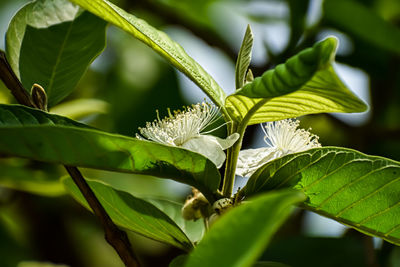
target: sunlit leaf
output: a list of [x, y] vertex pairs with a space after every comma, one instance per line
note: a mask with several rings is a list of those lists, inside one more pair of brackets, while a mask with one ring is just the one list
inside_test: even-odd
[[289, 190], [289, 191], [272, 192], [255, 198], [250, 201], [232, 209], [225, 214], [211, 226], [209, 231], [195, 249], [191, 253], [185, 265], [189, 267], [206, 266], [212, 267], [227, 266], [251, 266], [262, 253], [273, 235], [289, 215], [292, 210], [292, 205], [305, 199], [304, 193]]
[[215, 104], [222, 108], [222, 112], [224, 112], [224, 107], [225, 93], [208, 73], [195, 61], [189, 56], [179, 44], [175, 42], [167, 35], [163, 32], [159, 31], [151, 26], [145, 21], [140, 19], [105, 0], [70, 0], [85, 9], [131, 34], [136, 38], [150, 47], [183, 73], [195, 83], [210, 97]]
[[[153, 239], [170, 244], [185, 250], [189, 250], [193, 247], [192, 243], [180, 228], [176, 224], [173, 220], [160, 210], [153, 205], [143, 199], [137, 198], [126, 192], [116, 190], [106, 184], [99, 182], [87, 180], [87, 182], [114, 223], [123, 228], [140, 234]], [[66, 177], [61, 180], [68, 191], [77, 201], [90, 210], [89, 206], [76, 185], [70, 177]]]
[[149, 175], [171, 179], [194, 186], [198, 189], [212, 202], [214, 193], [218, 188], [220, 180], [220, 175], [215, 165], [209, 160], [199, 154], [187, 150], [129, 137], [100, 131], [61, 116], [53, 115], [37, 110], [17, 105], [0, 105], [0, 152], [9, 155], [33, 159], [46, 162], [58, 163], [66, 165], [87, 167], [91, 168]]
[[400, 163], [386, 158], [366, 155], [354, 150], [342, 148], [324, 147], [289, 155], [266, 164], [254, 173], [250, 178], [247, 184], [243, 189], [243, 193], [248, 196], [258, 193], [281, 188], [291, 187], [302, 191], [309, 197], [304, 203], [305, 208], [354, 228], [366, 234], [379, 237], [400, 246]]
[[7, 57], [14, 71], [20, 79], [25, 88], [29, 91], [34, 83], [38, 83], [45, 89], [50, 107], [55, 104], [71, 93], [91, 62], [98, 56], [105, 46], [105, 36], [106, 22], [88, 12], [82, 12], [78, 7], [65, 0], [39, 0], [30, 3], [23, 7], [13, 18], [8, 29], [6, 37], [6, 47]]
[[367, 109], [366, 104], [356, 97], [340, 80], [336, 74], [332, 65], [335, 54], [337, 43], [337, 39], [330, 37], [310, 48], [303, 51], [291, 58], [284, 64], [278, 65], [275, 69], [267, 71], [260, 77], [255, 78], [253, 82], [247, 84], [241, 89], [234, 94], [229, 96], [226, 101], [226, 107], [232, 118], [239, 122], [244, 120], [249, 124], [255, 124], [269, 121], [280, 120], [314, 113], [331, 112], [361, 112]]

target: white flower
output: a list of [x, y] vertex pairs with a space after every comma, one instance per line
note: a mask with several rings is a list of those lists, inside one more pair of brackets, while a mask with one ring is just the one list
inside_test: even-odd
[[[212, 105], [204, 102], [189, 107], [185, 107], [183, 111], [174, 111], [174, 115], [168, 110], [170, 116], [161, 120], [159, 117], [152, 123], [148, 122], [145, 128], [139, 128], [141, 134], [148, 139], [160, 143], [168, 145], [182, 147], [200, 154], [208, 158], [219, 168], [221, 167], [226, 158], [224, 150], [230, 147], [236, 142], [239, 137], [238, 133], [233, 134], [224, 139], [219, 138], [211, 135], [205, 135], [217, 129], [202, 133], [205, 128], [218, 120], [218, 113], [219, 109]], [[136, 138], [141, 138], [138, 134]]]
[[286, 119], [281, 121], [269, 122], [264, 125], [263, 130], [265, 134], [264, 140], [267, 145], [267, 147], [255, 149], [249, 149], [240, 151], [237, 165], [236, 174], [245, 177], [249, 177], [260, 167], [264, 164], [277, 158], [293, 153], [304, 151], [312, 148], [321, 147], [317, 136], [304, 129], [297, 129], [299, 125], [299, 120]]

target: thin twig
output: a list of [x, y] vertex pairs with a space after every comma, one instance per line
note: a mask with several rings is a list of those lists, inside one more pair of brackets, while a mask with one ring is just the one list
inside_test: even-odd
[[105, 238], [111, 246], [113, 246], [126, 266], [133, 267], [139, 266], [138, 260], [136, 258], [134, 254], [130, 243], [127, 234], [121, 230], [114, 224], [109, 216], [102, 206], [82, 175], [79, 170], [75, 167], [68, 166], [64, 166], [71, 177], [80, 190], [83, 195], [94, 213], [99, 219], [104, 229], [105, 233]]
[[13, 71], [6, 58], [6, 54], [2, 51], [0, 49], [0, 78], [6, 86], [6, 87], [10, 89], [11, 92], [15, 98], [19, 103], [30, 107], [34, 107], [37, 108], [37, 106], [33, 103], [29, 94], [23, 87], [23, 86]]
[[[134, 254], [130, 243], [126, 233], [118, 228], [113, 222], [78, 169], [78, 168], [70, 166], [64, 166], [88, 203], [90, 207], [101, 223], [105, 232], [105, 238], [110, 245], [114, 248], [127, 267], [136, 267], [140, 266], [138, 260]], [[19, 103], [23, 105], [35, 108], [39, 108], [38, 107], [24, 88], [10, 66], [7, 60], [4, 52], [0, 50], [0, 75], [1, 79], [14, 96]]]

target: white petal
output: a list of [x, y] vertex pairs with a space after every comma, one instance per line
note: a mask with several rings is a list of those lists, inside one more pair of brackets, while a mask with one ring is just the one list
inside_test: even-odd
[[245, 177], [249, 177], [260, 167], [264, 164], [272, 160], [281, 156], [281, 152], [273, 148], [269, 147], [263, 147], [265, 148], [251, 149], [243, 150], [239, 152], [238, 162], [237, 163], [236, 174]]
[[223, 150], [225, 150], [234, 145], [235, 142], [239, 139], [240, 135], [237, 133], [233, 133], [233, 134], [224, 139], [217, 137], [213, 136], [209, 136], [214, 138], [219, 144]]
[[182, 144], [182, 148], [183, 147], [194, 152], [196, 152], [206, 157], [212, 161], [219, 169], [224, 162], [226, 158], [226, 156], [220, 144], [214, 136], [208, 135], [200, 135], [190, 139], [186, 142]]

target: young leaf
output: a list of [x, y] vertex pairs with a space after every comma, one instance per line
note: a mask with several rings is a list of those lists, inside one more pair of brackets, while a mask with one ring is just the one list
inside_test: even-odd
[[292, 205], [304, 200], [305, 198], [304, 193], [288, 190], [283, 191], [273, 192], [255, 198], [250, 201], [232, 209], [225, 214], [211, 226], [209, 231], [198, 245], [189, 256], [185, 266], [191, 267], [204, 266], [216, 267], [223, 266], [251, 266], [262, 253], [273, 235], [289, 215], [292, 210]]
[[163, 32], [157, 30], [144, 21], [125, 11], [106, 0], [70, 0], [96, 15], [122, 29], [129, 33], [139, 40], [143, 42], [163, 57], [201, 88], [210, 98], [216, 105], [220, 107], [222, 112], [225, 113], [224, 101], [226, 96], [224, 92], [210, 75], [195, 61], [188, 55], [180, 45], [175, 42], [167, 35]]
[[49, 106], [54, 105], [72, 92], [80, 79], [90, 64], [101, 52], [105, 46], [105, 36], [106, 22], [87, 12], [81, 12], [78, 7], [65, 0], [39, 0], [30, 3], [23, 7], [14, 17], [9, 26], [6, 37], [6, 47], [7, 57], [14, 71], [20, 79], [25, 88], [29, 91], [34, 83], [40, 84], [46, 91], [48, 98]]
[[234, 94], [229, 96], [226, 101], [226, 107], [232, 118], [239, 122], [245, 119], [248, 124], [256, 124], [269, 121], [280, 120], [314, 113], [331, 112], [361, 112], [367, 109], [366, 104], [356, 97], [340, 80], [337, 76], [332, 66], [333, 61], [337, 44], [336, 38], [330, 37], [305, 50], [293, 57], [289, 59], [286, 63], [278, 65], [275, 69], [267, 71], [260, 77], [255, 78], [253, 82], [247, 84], [241, 89]]
[[236, 88], [238, 89], [242, 87], [243, 87], [245, 81], [247, 70], [250, 64], [251, 59], [251, 55], [253, 43], [253, 34], [249, 24], [246, 29], [246, 31], [244, 37], [238, 56], [235, 68], [235, 80]]
[[280, 188], [293, 187], [303, 192], [309, 197], [304, 203], [305, 208], [354, 228], [359, 231], [369, 235], [376, 236], [400, 246], [400, 163], [392, 160], [380, 157], [366, 155], [354, 150], [342, 148], [325, 147], [313, 149], [303, 152], [289, 155], [273, 161], [263, 166], [252, 175], [242, 192], [247, 196]]
[[[184, 250], [188, 250], [193, 247], [192, 243], [179, 227], [167, 215], [150, 203], [135, 197], [128, 193], [114, 189], [106, 184], [99, 182], [87, 180], [87, 182], [114, 223], [123, 228], [140, 234], [150, 238], [156, 240], [173, 245]], [[62, 181], [67, 191], [81, 204], [85, 207], [90, 210], [90, 207], [73, 181], [70, 177], [64, 177]]]
[[215, 165], [208, 159], [198, 154], [185, 149], [163, 145], [156, 143], [104, 132], [89, 127], [85, 125], [63, 117], [46, 113], [41, 111], [17, 105], [0, 105], [0, 153], [47, 162], [58, 163], [65, 165], [86, 167], [107, 170], [151, 175], [163, 178], [168, 178], [194, 186], [202, 192], [209, 200], [213, 203], [213, 192], [217, 191], [220, 181], [220, 175]]

